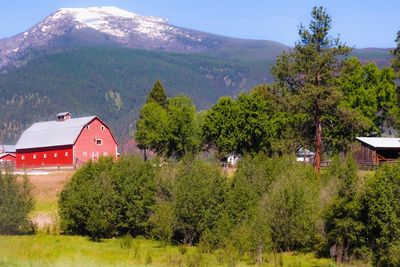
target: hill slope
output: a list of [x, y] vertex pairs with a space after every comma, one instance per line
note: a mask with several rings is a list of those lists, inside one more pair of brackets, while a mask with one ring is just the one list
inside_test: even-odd
[[220, 59], [203, 55], [172, 53], [111, 47], [75, 48], [66, 52], [39, 57], [32, 60], [25, 66], [13, 69], [0, 76], [0, 124], [8, 142], [15, 142], [22, 130], [32, 122], [37, 121], [52, 119], [55, 114], [61, 111], [70, 111], [75, 116], [91, 115], [95, 114], [100, 116], [112, 127], [119, 139], [127, 136], [129, 131], [133, 129], [135, 118], [149, 91], [156, 80], [160, 79], [164, 82], [169, 95], [186, 94], [193, 98], [198, 108], [204, 108], [215, 102], [221, 95], [234, 95], [241, 91], [247, 90], [257, 84], [270, 81], [268, 68], [272, 61], [256, 61], [248, 62]]

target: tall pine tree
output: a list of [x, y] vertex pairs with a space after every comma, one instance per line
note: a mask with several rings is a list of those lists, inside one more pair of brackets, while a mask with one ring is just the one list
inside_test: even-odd
[[311, 14], [312, 18], [308, 29], [300, 24], [299, 33], [299, 40], [291, 52], [285, 52], [277, 58], [276, 65], [272, 67], [272, 72], [278, 84], [285, 88], [293, 101], [294, 112], [303, 114], [303, 125], [311, 127], [310, 131], [304, 131], [308, 133], [314, 131], [313, 135], [306, 137], [314, 142], [315, 155], [314, 162], [315, 171], [319, 174], [322, 149], [323, 128], [331, 122], [330, 117], [334, 116], [340, 97], [340, 91], [335, 87], [334, 78], [339, 72], [341, 65], [341, 58], [350, 52], [350, 48], [342, 44], [339, 39], [330, 37], [329, 32], [332, 22], [331, 18], [323, 7], [314, 7]]

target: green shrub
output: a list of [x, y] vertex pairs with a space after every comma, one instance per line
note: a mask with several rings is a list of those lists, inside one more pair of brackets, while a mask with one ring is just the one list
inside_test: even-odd
[[223, 210], [226, 197], [226, 183], [225, 179], [221, 174], [221, 170], [217, 167], [198, 160], [194, 160], [190, 157], [186, 157], [181, 163], [177, 172], [174, 203], [177, 222], [177, 229], [178, 235], [181, 235], [184, 243], [191, 244], [198, 242], [203, 232], [208, 229], [213, 229], [218, 219], [221, 215]]
[[368, 182], [365, 196], [363, 200], [364, 209], [362, 214], [366, 228], [366, 232], [371, 245], [374, 263], [377, 266], [399, 266], [400, 262], [399, 252], [400, 244], [400, 164], [394, 164], [392, 165], [386, 165], [380, 168], [376, 173]]
[[0, 170], [0, 234], [13, 234], [31, 232], [32, 228], [28, 216], [29, 212], [33, 209], [33, 200], [31, 192], [31, 186], [27, 176], [23, 176], [22, 179], [10, 173], [3, 174]]
[[132, 157], [123, 157], [113, 165], [111, 172], [116, 195], [117, 228], [119, 233], [124, 234], [128, 232], [134, 236], [139, 235], [149, 235], [149, 220], [156, 198], [156, 188], [155, 179], [156, 171], [152, 161], [145, 161], [136, 155]]
[[270, 227], [272, 240], [277, 251], [288, 251], [300, 249], [308, 249], [312, 248], [316, 233], [316, 227], [317, 221], [320, 217], [319, 196], [319, 186], [314, 172], [311, 167], [293, 162], [287, 166], [272, 185], [270, 190], [264, 197], [262, 201], [262, 206], [265, 211]]
[[327, 246], [324, 250], [328, 251], [333, 245], [335, 249], [336, 261], [339, 263], [348, 262], [351, 258], [355, 257], [357, 252], [365, 245], [365, 226], [361, 218], [362, 206], [361, 199], [362, 195], [358, 187], [357, 169], [353, 159], [349, 157], [345, 160], [336, 159], [327, 173], [327, 176], [331, 176], [330, 179], [338, 179], [338, 189], [336, 194], [325, 213], [325, 229], [327, 237]]
[[95, 239], [106, 237], [118, 236], [130, 233], [135, 235], [142, 234], [147, 234], [147, 228], [149, 215], [155, 200], [154, 168], [150, 162], [145, 162], [138, 157], [124, 157], [115, 163], [111, 158], [102, 158], [97, 162], [90, 162], [77, 171], [60, 195], [59, 204], [61, 223], [62, 228], [65, 233], [87, 235]]
[[176, 223], [175, 213], [173, 205], [169, 202], [160, 200], [156, 205], [154, 209], [154, 212], [150, 218], [150, 223], [152, 227], [151, 233], [156, 239], [160, 240], [162, 248], [164, 247], [170, 242], [173, 235]]

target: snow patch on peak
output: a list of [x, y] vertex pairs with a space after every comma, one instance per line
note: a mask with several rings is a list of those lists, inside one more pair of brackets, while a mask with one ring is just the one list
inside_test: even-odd
[[129, 20], [135, 23], [136, 27], [136, 31], [143, 34], [147, 34], [151, 37], [160, 36], [162, 31], [165, 31], [165, 27], [166, 19], [147, 16], [143, 16], [115, 7], [89, 7], [87, 8], [62, 8], [56, 11], [50, 18], [50, 20], [56, 20], [64, 18], [66, 16], [72, 17], [74, 21], [78, 23], [75, 27], [79, 29], [87, 27], [112, 35], [119, 37], [124, 37], [132, 29], [122, 29], [113, 24], [112, 20], [118, 19]]
[[88, 8], [63, 8], [59, 9], [53, 17], [56, 18], [62, 15], [66, 14], [70, 14], [74, 15], [75, 19], [80, 22], [84, 23], [91, 20], [96, 19], [101, 19], [105, 17], [111, 17], [109, 16], [127, 18], [127, 19], [132, 18], [130, 19], [137, 17], [138, 15], [134, 13], [115, 7], [90, 7]]

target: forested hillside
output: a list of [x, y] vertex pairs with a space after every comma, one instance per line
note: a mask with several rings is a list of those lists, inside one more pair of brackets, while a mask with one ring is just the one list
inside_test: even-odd
[[272, 61], [245, 61], [226, 60], [203, 55], [193, 55], [109, 47], [97, 48], [77, 48], [63, 53], [39, 57], [29, 62], [26, 66], [12, 70], [7, 73], [0, 75], [0, 129], [5, 135], [6, 142], [11, 143], [15, 142], [23, 130], [33, 122], [44, 120], [52, 120], [59, 111], [70, 111], [75, 117], [94, 114], [99, 116], [110, 124], [119, 139], [127, 137], [129, 132], [133, 128], [139, 107], [143, 104], [146, 96], [157, 79], [162, 80], [170, 95], [186, 94], [194, 99], [196, 105], [199, 109], [209, 107], [222, 95], [234, 95], [241, 91], [247, 90], [257, 84], [272, 81], [268, 69]]

